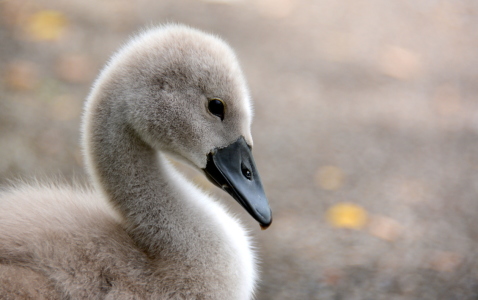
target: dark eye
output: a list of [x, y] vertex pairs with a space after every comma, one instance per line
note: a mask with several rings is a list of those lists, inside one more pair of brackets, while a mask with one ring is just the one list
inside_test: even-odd
[[214, 115], [218, 117], [222, 120], [224, 119], [224, 115], [225, 107], [224, 103], [222, 100], [215, 98], [217, 99], [213, 99], [209, 100], [208, 106], [208, 110]]

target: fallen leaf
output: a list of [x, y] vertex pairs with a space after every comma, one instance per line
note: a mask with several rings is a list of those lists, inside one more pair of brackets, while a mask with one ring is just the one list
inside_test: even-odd
[[394, 241], [402, 235], [403, 231], [403, 226], [398, 222], [391, 218], [384, 216], [375, 215], [371, 217], [368, 226], [368, 232], [373, 235], [379, 238], [389, 241]]
[[359, 229], [363, 228], [367, 221], [367, 213], [365, 209], [358, 205], [351, 203], [339, 203], [329, 208], [326, 214], [327, 220], [329, 224], [335, 227], [342, 228]]
[[61, 79], [72, 83], [76, 83], [89, 82], [94, 75], [93, 67], [90, 59], [86, 55], [78, 54], [64, 54], [57, 59], [56, 66], [56, 71], [58, 75]]
[[6, 67], [6, 71], [4, 77], [5, 82], [8, 88], [15, 90], [31, 90], [38, 84], [37, 67], [34, 63], [26, 61], [17, 61], [9, 63]]
[[47, 41], [57, 40], [61, 38], [64, 34], [66, 30], [68, 24], [67, 19], [64, 14], [58, 11], [50, 10], [42, 10], [31, 15], [27, 20], [25, 25], [25, 30], [29, 37], [34, 40]]
[[394, 46], [388, 46], [383, 50], [382, 57], [380, 63], [381, 68], [383, 73], [391, 77], [403, 80], [407, 80], [413, 78], [419, 73], [420, 69], [420, 61], [419, 56], [415, 53], [409, 50], [400, 47]]

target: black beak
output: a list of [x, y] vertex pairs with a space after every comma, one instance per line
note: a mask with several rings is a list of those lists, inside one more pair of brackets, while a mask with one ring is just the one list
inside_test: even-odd
[[267, 199], [264, 192], [261, 181], [254, 162], [250, 146], [246, 142], [242, 135], [238, 140], [224, 148], [216, 149], [208, 155], [208, 161], [204, 171], [207, 177], [211, 182], [231, 195], [236, 201], [240, 203], [243, 207], [254, 219], [258, 221], [263, 229], [267, 229], [272, 221], [272, 213]]

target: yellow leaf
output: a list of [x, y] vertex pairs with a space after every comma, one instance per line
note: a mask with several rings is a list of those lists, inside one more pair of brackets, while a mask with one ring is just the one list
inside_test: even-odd
[[361, 207], [355, 204], [351, 203], [338, 203], [330, 208], [327, 212], [327, 220], [332, 226], [342, 228], [359, 229], [363, 228], [367, 221], [367, 212]]
[[335, 166], [324, 166], [319, 169], [316, 175], [316, 182], [322, 189], [327, 190], [337, 190], [343, 185], [344, 177], [343, 173], [341, 169]]
[[60, 38], [64, 35], [67, 25], [67, 20], [65, 16], [60, 12], [51, 10], [44, 10], [33, 14], [29, 17], [25, 26], [25, 30], [30, 37], [35, 40], [56, 40]]

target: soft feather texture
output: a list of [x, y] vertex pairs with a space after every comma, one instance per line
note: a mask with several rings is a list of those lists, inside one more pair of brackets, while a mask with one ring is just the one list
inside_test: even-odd
[[[215, 37], [184, 26], [170, 25], [146, 31], [126, 44], [111, 60], [99, 76], [86, 103], [83, 127], [83, 143], [87, 166], [95, 189], [39, 184], [13, 186], [0, 193], [0, 295], [10, 298], [67, 299], [252, 299], [257, 276], [256, 263], [250, 240], [241, 224], [219, 204], [176, 171], [161, 152], [176, 156], [198, 169], [205, 168], [207, 152], [228, 145], [242, 135], [252, 145], [250, 130], [252, 111], [246, 84], [234, 54], [227, 44]], [[226, 102], [226, 117], [223, 121], [207, 112], [207, 99], [218, 97]]]

